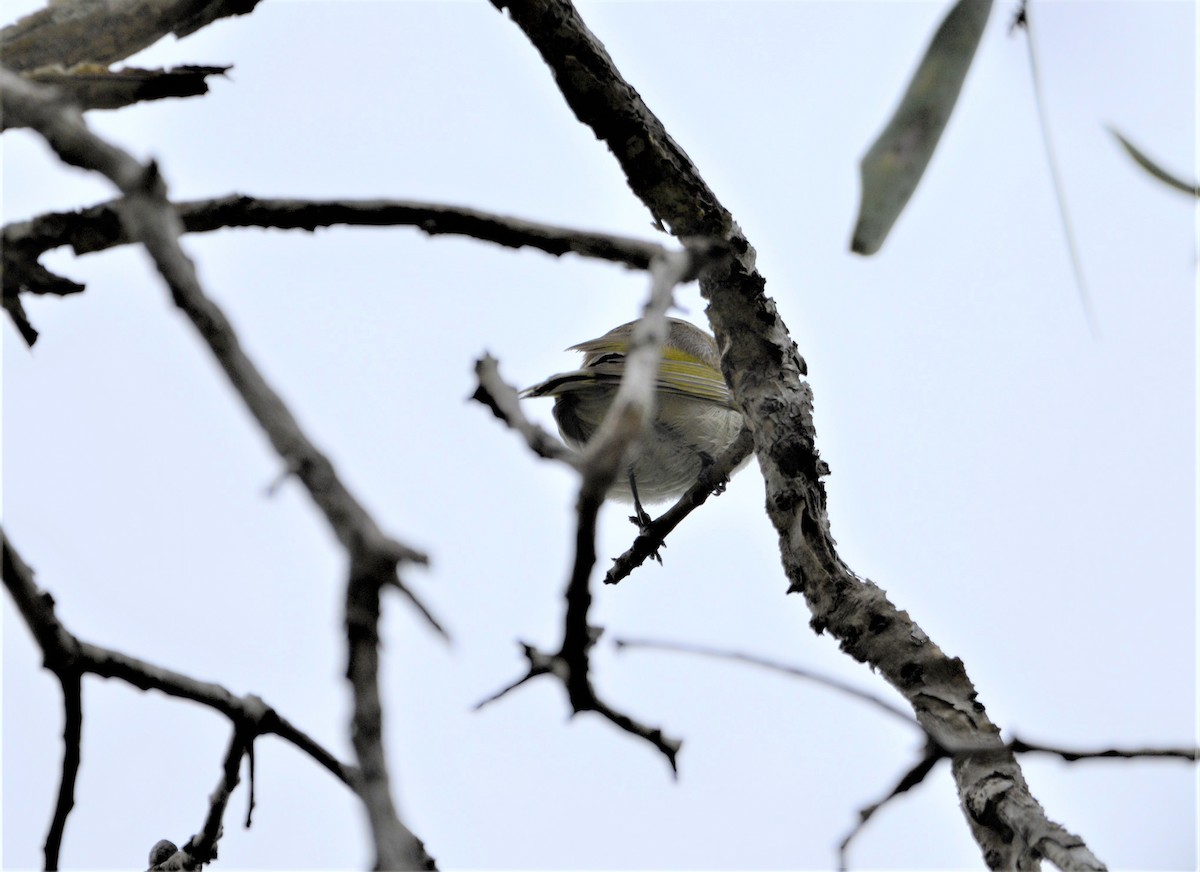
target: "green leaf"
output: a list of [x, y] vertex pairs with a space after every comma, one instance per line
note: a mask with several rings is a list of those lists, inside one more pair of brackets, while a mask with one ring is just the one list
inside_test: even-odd
[[958, 0], [939, 26], [898, 107], [885, 128], [861, 161], [862, 199], [851, 247], [852, 251], [861, 254], [872, 254], [878, 251], [918, 184], [949, 119], [978, 46], [992, 6], [992, 0]]
[[1109, 127], [1109, 131], [1118, 141], [1132, 158], [1138, 164], [1151, 175], [1171, 187], [1181, 191], [1194, 197], [1200, 197], [1200, 186], [1195, 182], [1187, 182], [1167, 171], [1136, 147], [1116, 129]]

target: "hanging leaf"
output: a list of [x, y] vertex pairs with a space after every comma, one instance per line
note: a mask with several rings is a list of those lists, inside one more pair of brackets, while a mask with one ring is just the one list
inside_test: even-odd
[[949, 119], [974, 56], [992, 7], [992, 0], [958, 0], [938, 28], [897, 109], [885, 128], [861, 161], [862, 199], [851, 247], [854, 252], [867, 255], [878, 251], [917, 186]]
[[1133, 160], [1154, 177], [1171, 187], [1181, 191], [1194, 197], [1200, 197], [1200, 186], [1195, 182], [1187, 182], [1164, 169], [1145, 154], [1114, 128], [1108, 127], [1109, 131], [1118, 141]]

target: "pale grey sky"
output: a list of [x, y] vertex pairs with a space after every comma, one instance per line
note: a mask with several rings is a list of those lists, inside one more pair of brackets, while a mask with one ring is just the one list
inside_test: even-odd
[[[772, 294], [808, 363], [834, 534], [849, 565], [887, 590], [948, 653], [962, 658], [993, 720], [1026, 739], [1086, 748], [1195, 742], [1195, 205], [1136, 169], [1104, 130], [1111, 123], [1168, 166], [1195, 172], [1195, 5], [1188, 3], [1035, 3], [1046, 100], [1101, 337], [1092, 338], [1080, 309], [1038, 129], [1023, 38], [1006, 35], [1012, 4], [998, 4], [940, 152], [880, 255], [866, 260], [847, 252], [858, 197], [857, 162], [892, 108], [947, 3], [627, 3], [581, 3], [583, 16], [748, 234]], [[226, 309], [250, 353], [385, 529], [431, 554], [432, 567], [406, 575], [455, 636], [447, 648], [395, 597], [386, 602], [384, 675], [389, 748], [402, 814], [444, 868], [826, 868], [861, 807], [878, 799], [916, 758], [921, 737], [846, 696], [733, 665], [611, 649], [611, 637], [648, 637], [732, 647], [828, 672], [889, 698], [885, 683], [808, 629], [805, 604], [787, 589], [754, 464], [671, 537], [664, 562], [598, 593], [594, 617], [609, 633], [595, 656], [595, 682], [607, 700], [685, 740], [677, 784], [654, 752], [589, 716], [568, 722], [562, 688], [538, 681], [477, 715], [469, 707], [523, 671], [516, 639], [555, 646], [571, 545], [572, 476], [537, 459], [470, 396], [473, 360], [487, 349], [518, 386], [576, 364], [566, 347], [637, 315], [648, 282], [617, 267], [392, 229], [301, 232], [228, 231], [185, 239], [207, 289]], [[348, 760], [341, 621], [342, 553], [295, 482], [266, 497], [279, 463], [137, 249], [74, 258], [60, 251], [46, 262], [89, 287], [80, 297], [25, 301], [42, 338], [32, 353], [4, 326], [4, 528], [78, 635], [245, 693], [253, 691]], [[657, 235], [605, 149], [566, 109], [547, 70], [515, 26], [485, 2], [270, 2], [251, 14], [148, 49], [133, 64], [234, 64], [207, 96], [88, 115], [96, 131], [160, 164], [175, 199], [226, 195], [420, 198], [652, 239]], [[93, 679], [85, 683], [84, 764], [64, 844], [63, 868], [134, 868], [159, 837], [181, 842], [199, 828], [229, 737], [226, 720], [204, 709]], [[1024, 759], [1033, 794], [1113, 868], [1196, 868], [1196, 770], [1179, 762], [1077, 763]], [[369, 862], [363, 817], [349, 792], [287, 745], [259, 740], [254, 828], [243, 831], [244, 791], [230, 805], [219, 868], [360, 868]], [[37, 866], [58, 780], [62, 703], [8, 598], [4, 607], [4, 866]], [[851, 852], [853, 869], [981, 867], [945, 769], [879, 815]], [[3, 220], [109, 199], [106, 184], [57, 163], [29, 132], [5, 133]], [[633, 539], [623, 506], [603, 513], [600, 554], [614, 557]], [[678, 295], [687, 319], [706, 323], [695, 285]], [[36, 3], [7, 2], [9, 20]], [[549, 427], [549, 402], [530, 403]]]

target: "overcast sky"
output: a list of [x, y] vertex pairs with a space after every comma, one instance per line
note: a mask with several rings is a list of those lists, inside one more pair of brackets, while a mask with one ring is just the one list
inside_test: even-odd
[[[583, 16], [743, 228], [810, 372], [833, 531], [846, 562], [884, 588], [948, 654], [962, 658], [994, 722], [1025, 739], [1087, 749], [1195, 743], [1195, 204], [1138, 170], [1104, 130], [1112, 124], [1170, 168], [1195, 173], [1196, 8], [1189, 2], [1035, 3], [1033, 10], [1048, 112], [1100, 336], [1091, 336], [1078, 299], [1036, 116], [1024, 37], [1007, 35], [1013, 3], [998, 3], [953, 120], [922, 184], [880, 254], [867, 260], [847, 252], [858, 198], [857, 163], [893, 107], [947, 3], [584, 3]], [[520, 387], [577, 364], [567, 347], [636, 316], [646, 297], [646, 277], [608, 265], [393, 229], [227, 231], [185, 239], [207, 290], [226, 310], [250, 353], [385, 530], [431, 554], [431, 567], [405, 576], [452, 632], [448, 648], [397, 598], [387, 596], [383, 629], [386, 736], [401, 813], [444, 868], [827, 868], [861, 807], [879, 799], [918, 757], [922, 736], [848, 696], [737, 665], [611, 648], [615, 637], [644, 637], [734, 648], [836, 675], [884, 698], [898, 699], [882, 680], [810, 630], [804, 600], [788, 596], [755, 464], [671, 536], [665, 560], [598, 594], [592, 619], [606, 627], [593, 679], [608, 702], [685, 740], [678, 783], [652, 749], [588, 715], [569, 722], [562, 688], [536, 681], [478, 714], [470, 706], [523, 672], [517, 640], [556, 647], [572, 541], [574, 482], [568, 471], [538, 460], [471, 395], [475, 357], [489, 350]], [[342, 618], [344, 559], [323, 519], [294, 480], [267, 497], [281, 464], [138, 249], [78, 257], [56, 251], [45, 262], [88, 287], [74, 298], [24, 300], [41, 338], [31, 353], [4, 321], [4, 527], [73, 632], [84, 638], [263, 699], [349, 760]], [[268, 2], [253, 13], [150, 48], [131, 64], [233, 64], [207, 96], [89, 114], [94, 130], [160, 166], [175, 199], [229, 195], [427, 199], [662, 241], [606, 150], [566, 109], [548, 71], [516, 27], [486, 2]], [[160, 837], [182, 843], [200, 827], [229, 739], [226, 719], [199, 707], [90, 678], [85, 684], [84, 761], [63, 850], [63, 868], [136, 868]], [[1035, 797], [1112, 868], [1192, 869], [1196, 867], [1196, 769], [1180, 762], [1061, 762], [1033, 756], [1021, 760]], [[350, 792], [288, 745], [258, 741], [255, 824], [244, 831], [245, 781], [227, 813], [218, 868], [361, 868], [371, 861], [363, 814]], [[6, 596], [3, 620], [3, 865], [36, 867], [58, 784], [62, 712], [58, 687]], [[944, 763], [926, 783], [881, 812], [854, 845], [852, 868], [980, 868]], [[4, 221], [111, 198], [107, 183], [59, 164], [31, 133], [4, 134]], [[601, 563], [633, 540], [625, 506], [601, 514]], [[695, 284], [678, 294], [682, 317], [706, 324]], [[530, 413], [551, 427], [549, 401], [530, 401]], [[7, 0], [8, 21], [39, 4]]]

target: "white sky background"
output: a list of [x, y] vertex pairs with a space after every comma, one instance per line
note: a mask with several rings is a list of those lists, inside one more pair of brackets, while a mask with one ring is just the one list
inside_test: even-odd
[[[847, 252], [858, 197], [857, 162], [892, 110], [947, 3], [583, 3], [583, 16], [748, 234], [772, 294], [809, 365], [834, 534], [849, 565], [878, 583], [949, 653], [962, 658], [993, 720], [1024, 738], [1078, 747], [1186, 745], [1195, 741], [1195, 204], [1146, 177], [1103, 130], [1109, 122], [1184, 176], [1195, 173], [1195, 10], [1191, 3], [1036, 3], [1033, 12], [1051, 121], [1101, 336], [1091, 338], [1075, 290], [1034, 110], [1024, 38], [1006, 36], [1013, 3], [999, 3], [931, 170], [879, 256], [866, 260]], [[670, 537], [663, 567], [647, 566], [616, 588], [599, 588], [593, 619], [607, 628], [593, 676], [606, 701], [685, 740], [677, 784], [656, 752], [589, 715], [569, 723], [562, 687], [541, 679], [476, 715], [469, 706], [524, 671], [516, 639], [556, 647], [574, 525], [572, 475], [538, 459], [470, 396], [473, 360], [488, 349], [518, 386], [576, 365], [564, 348], [637, 315], [647, 279], [613, 266], [388, 228], [299, 232], [229, 231], [186, 238], [208, 292], [227, 310], [247, 349], [385, 530], [432, 554], [432, 568], [405, 574], [455, 637], [445, 647], [398, 597], [386, 597], [384, 684], [388, 749], [402, 814], [444, 868], [825, 868], [861, 807], [878, 799], [916, 758], [922, 737], [849, 697], [744, 667], [662, 653], [613, 653], [612, 637], [650, 637], [736, 648], [834, 674], [890, 699], [886, 684], [811, 632], [803, 599], [789, 596], [754, 465]], [[71, 299], [25, 299], [41, 338], [32, 354], [4, 322], [4, 528], [81, 638], [262, 698], [349, 760], [341, 605], [345, 562], [324, 521], [295, 481], [265, 497], [281, 465], [138, 249], [79, 257], [58, 251], [46, 263], [89, 286]], [[88, 115], [95, 130], [160, 165], [176, 199], [226, 195], [416, 198], [655, 239], [655, 231], [606, 150], [568, 111], [543, 64], [515, 26], [486, 3], [273, 2], [142, 53], [131, 64], [234, 64], [207, 96]], [[182, 842], [200, 827], [231, 729], [212, 711], [92, 678], [85, 682], [84, 761], [63, 848], [63, 867], [136, 868], [159, 837]], [[1022, 763], [1038, 800], [1113, 868], [1196, 868], [1196, 771], [1184, 762], [1061, 762], [1029, 756]], [[219, 868], [361, 868], [371, 860], [363, 815], [350, 792], [288, 745], [269, 737], [258, 741], [255, 824], [244, 831], [245, 780], [226, 816]], [[4, 600], [3, 865], [37, 867], [60, 773], [61, 694], [6, 595]], [[932, 778], [876, 817], [850, 854], [854, 869], [981, 867], [943, 763]], [[4, 135], [4, 221], [111, 198], [107, 184], [59, 164], [30, 133]], [[603, 512], [599, 553], [614, 557], [633, 540], [623, 505]], [[688, 318], [706, 323], [695, 285], [678, 295]], [[38, 5], [8, 1], [6, 21]], [[546, 401], [530, 410], [552, 427]]]

